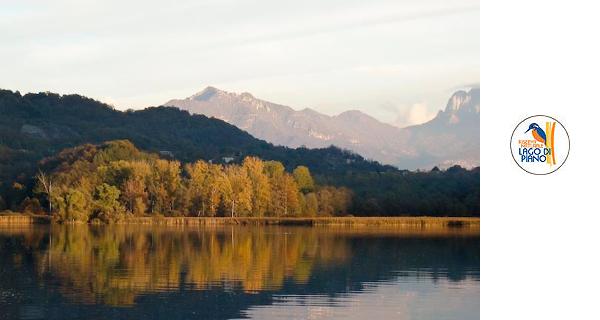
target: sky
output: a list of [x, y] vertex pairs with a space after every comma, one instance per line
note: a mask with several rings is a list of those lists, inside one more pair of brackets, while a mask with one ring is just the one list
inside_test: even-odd
[[188, 97], [208, 86], [235, 92], [250, 92], [256, 97], [300, 110], [307, 107], [331, 115], [352, 109], [360, 110], [382, 121], [403, 126], [427, 121], [443, 108], [453, 91], [479, 85], [479, 0], [306, 0], [298, 1], [276, 0], [209, 0], [205, 1], [107, 0], [55, 0], [51, 1], [3, 0], [0, 9], [0, 89], [18, 90], [22, 93], [48, 91], [64, 94], [78, 93], [110, 104], [121, 110], [159, 105], [171, 99]]
[[391, 318], [400, 320], [429, 319], [449, 318], [454, 319], [462, 317], [466, 319], [473, 315], [479, 315], [480, 285], [479, 280], [469, 279], [458, 281], [452, 281], [445, 279], [428, 280], [423, 271], [419, 279], [404, 276], [393, 280], [362, 283], [362, 290], [353, 290], [347, 293], [332, 295], [306, 295], [301, 294], [293, 295], [275, 295], [272, 303], [268, 305], [260, 305], [252, 306], [246, 310], [242, 310], [242, 314], [252, 319], [310, 319], [314, 320], [325, 319], [341, 319], [345, 320], [364, 319], [382, 319]]

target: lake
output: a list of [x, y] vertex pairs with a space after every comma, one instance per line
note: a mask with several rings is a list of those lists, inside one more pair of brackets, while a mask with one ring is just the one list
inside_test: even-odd
[[402, 230], [391, 228], [276, 227], [259, 226], [179, 227], [128, 225], [104, 226], [72, 225], [32, 225], [17, 227], [0, 227], [0, 319], [352, 319], [479, 319], [480, 283], [479, 232], [457, 228], [438, 230]]

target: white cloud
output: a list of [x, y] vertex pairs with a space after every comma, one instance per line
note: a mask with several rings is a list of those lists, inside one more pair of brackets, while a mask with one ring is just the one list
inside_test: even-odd
[[428, 121], [432, 119], [437, 115], [437, 111], [431, 110], [426, 104], [422, 103], [416, 103], [411, 106], [406, 108], [402, 108], [398, 113], [396, 119], [393, 124], [399, 127], [405, 127], [413, 125], [421, 124]]
[[0, 71], [0, 88], [24, 91], [49, 91], [84, 94], [94, 98], [111, 97], [118, 108], [139, 108], [192, 94], [208, 84], [236, 91], [246, 91], [264, 99], [298, 108], [311, 107], [328, 114], [335, 114], [348, 109], [359, 109], [389, 123], [391, 114], [381, 104], [410, 105], [416, 101], [423, 101], [433, 108], [440, 108], [451, 93], [447, 91], [458, 84], [479, 82], [479, 0], [376, 0], [367, 2], [358, 0], [300, 1], [266, 0], [240, 1], [236, 0], [182, 1], [171, 3], [155, 0], [120, 1], [116, 0], [57, 0], [50, 3], [26, 0], [6, 0], [0, 8]]
[[[407, 320], [416, 319], [437, 319], [444, 318], [459, 319], [470, 315], [479, 314], [479, 280], [469, 279], [458, 282], [453, 282], [443, 279], [435, 280], [435, 291], [430, 281], [424, 277], [410, 280], [365, 283], [362, 291], [354, 291], [337, 295], [276, 295], [272, 304], [253, 306], [242, 312], [244, 316], [254, 319], [397, 319]], [[435, 308], [430, 307], [435, 304]]]

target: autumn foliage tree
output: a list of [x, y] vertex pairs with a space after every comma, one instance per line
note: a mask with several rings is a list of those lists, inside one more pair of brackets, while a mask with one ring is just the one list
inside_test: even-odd
[[251, 182], [252, 204], [252, 216], [261, 217], [266, 214], [271, 196], [271, 189], [269, 179], [265, 173], [264, 162], [258, 158], [254, 157], [246, 157], [243, 162], [243, 167], [246, 171]]
[[229, 166], [225, 168], [226, 183], [227, 187], [226, 191], [227, 196], [223, 198], [228, 200], [225, 204], [232, 217], [239, 216], [247, 216], [251, 215], [252, 209], [252, 199], [253, 195], [252, 190], [252, 183], [247, 172], [244, 167], [238, 166]]
[[[50, 198], [46, 203], [53, 203], [52, 214], [60, 221], [71, 221], [112, 223], [129, 216], [159, 215], [172, 216], [198, 216], [261, 217], [265, 216], [290, 217], [345, 214], [348, 208], [350, 194], [346, 189], [327, 186], [316, 186], [308, 168], [300, 165], [291, 173], [278, 161], [264, 161], [255, 157], [246, 157], [241, 165], [233, 164], [225, 165], [209, 163], [201, 160], [183, 165], [178, 161], [161, 159], [157, 156], [139, 151], [129, 141], [111, 141], [98, 146], [86, 145], [63, 151], [55, 157], [46, 160], [46, 164], [53, 169], [38, 180], [39, 197]], [[52, 181], [52, 191], [47, 187]]]

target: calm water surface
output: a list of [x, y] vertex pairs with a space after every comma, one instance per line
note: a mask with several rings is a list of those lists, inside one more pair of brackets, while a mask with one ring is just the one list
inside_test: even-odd
[[363, 229], [357, 230], [322, 228], [249, 227], [193, 228], [126, 226], [97, 227], [85, 226], [40, 226], [0, 228], [0, 319], [340, 319], [478, 319], [480, 278], [479, 265], [479, 232], [453, 230], [420, 232], [379, 229]]

